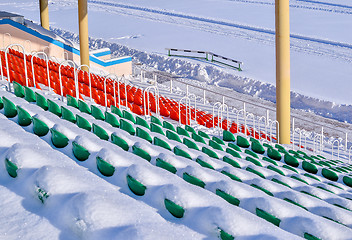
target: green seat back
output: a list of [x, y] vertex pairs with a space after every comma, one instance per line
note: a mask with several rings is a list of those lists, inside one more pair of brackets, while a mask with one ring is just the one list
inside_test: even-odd
[[49, 131], [49, 127], [44, 122], [39, 119], [35, 117], [32, 118], [33, 124], [33, 131], [37, 136], [42, 137], [40, 136], [45, 136]]
[[81, 112], [89, 114], [91, 114], [91, 109], [87, 103], [79, 99], [78, 102], [78, 108]]
[[61, 106], [61, 108], [62, 118], [73, 123], [77, 122], [76, 121], [76, 117], [75, 116], [70, 110], [63, 106]]
[[189, 133], [184, 129], [182, 127], [178, 126], [177, 126], [176, 130], [179, 135], [184, 135], [182, 136], [190, 137]]
[[146, 120], [138, 116], [136, 116], [136, 124], [144, 127], [150, 129], [150, 128]]
[[130, 123], [126, 120], [122, 118], [120, 118], [120, 129], [121, 129], [127, 132], [131, 135], [134, 135], [135, 134], [135, 130], [132, 124]]
[[49, 112], [50, 112], [58, 116], [59, 117], [61, 117], [62, 113], [61, 114], [61, 109], [58, 105], [58, 104], [53, 101], [49, 99], [47, 99], [48, 104], [48, 108]]
[[114, 166], [103, 159], [101, 157], [97, 156], [96, 159], [97, 167], [100, 173], [105, 176], [108, 177], [109, 177], [113, 175], [115, 171], [115, 167]]
[[24, 88], [25, 96], [25, 100], [29, 102], [34, 102], [36, 101], [36, 97], [34, 91], [28, 87], [25, 86]]
[[18, 117], [18, 124], [21, 126], [29, 126], [32, 122], [32, 118], [30, 114], [25, 110], [22, 107], [18, 106], [17, 105]]
[[133, 115], [129, 112], [125, 110], [123, 110], [122, 113], [122, 117], [126, 119], [132, 121], [130, 122], [136, 123], [136, 121]]
[[36, 92], [35, 94], [36, 98], [36, 104], [44, 110], [47, 111], [48, 109], [48, 103], [45, 97], [40, 94]]
[[12, 101], [7, 98], [3, 96], [2, 98], [4, 107], [4, 115], [9, 118], [12, 118], [16, 116], [17, 114], [17, 109], [15, 105]]
[[137, 136], [148, 141], [148, 142], [152, 143], [152, 138], [149, 134], [148, 132], [143, 129], [139, 127], [136, 127], [136, 136]]
[[89, 121], [87, 120], [83, 117], [77, 114], [76, 117], [76, 123], [78, 127], [84, 129], [88, 131], [91, 131], [92, 127]]
[[77, 98], [75, 98], [70, 95], [66, 95], [67, 103], [68, 106], [71, 106], [75, 108], [78, 108], [78, 103], [76, 99]]
[[69, 139], [63, 134], [55, 129], [51, 128], [50, 130], [51, 134], [51, 140], [54, 146], [58, 148], [63, 148], [67, 146], [69, 141]]
[[72, 144], [72, 149], [74, 156], [78, 159], [76, 160], [83, 161], [84, 161], [88, 159], [90, 155], [90, 152], [85, 148], [77, 143], [78, 142], [73, 141]]
[[105, 121], [108, 123], [112, 126], [117, 128], [121, 125], [120, 124], [117, 118], [116, 119], [116, 115], [110, 112], [105, 112]]
[[107, 132], [104, 130], [106, 129], [104, 129], [98, 125], [93, 123], [92, 125], [93, 133], [101, 139], [104, 140], [109, 140], [109, 136]]
[[91, 105], [91, 113], [94, 118], [98, 120], [105, 120], [105, 117], [101, 110], [101, 109], [94, 105]]
[[177, 133], [173, 132], [174, 131], [167, 130], [166, 133], [166, 137], [171, 140], [177, 141], [181, 143], [183, 142], [181, 140]]
[[158, 124], [152, 122], [150, 125], [150, 128], [151, 132], [155, 132], [160, 134], [165, 135], [165, 134], [162, 129], [160, 125], [156, 125]]
[[23, 98], [25, 96], [24, 93], [24, 88], [21, 86], [23, 85], [21, 85], [15, 81], [13, 81], [14, 93], [17, 97]]

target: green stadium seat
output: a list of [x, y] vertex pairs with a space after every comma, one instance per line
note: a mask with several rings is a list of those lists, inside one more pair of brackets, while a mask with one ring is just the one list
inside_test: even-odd
[[266, 189], [255, 184], [251, 184], [250, 186], [251, 186], [258, 189], [262, 191], [270, 196], [274, 196], [270, 191]]
[[280, 219], [265, 211], [261, 209], [257, 208], [256, 209], [256, 214], [257, 216], [262, 218], [271, 223], [279, 227], [281, 221]]
[[329, 169], [323, 168], [322, 171], [322, 175], [326, 178], [332, 181], [337, 181], [338, 179], [338, 175], [334, 172]]
[[75, 98], [70, 95], [66, 95], [67, 103], [68, 106], [71, 106], [75, 108], [78, 108], [78, 103], [76, 99], [77, 98]]
[[30, 114], [25, 110], [22, 107], [18, 106], [17, 105], [18, 119], [18, 124], [21, 126], [29, 126], [32, 122], [32, 118]]
[[165, 141], [157, 137], [154, 137], [154, 139], [153, 144], [157, 146], [159, 146], [171, 151], [172, 150], [168, 143]]
[[238, 177], [226, 171], [222, 170], [221, 173], [229, 177], [233, 180], [240, 182], [242, 182], [242, 180]]
[[352, 187], [352, 178], [348, 176], [344, 176], [342, 179], [344, 184], [350, 187]]
[[280, 152], [275, 149], [270, 147], [271, 148], [267, 148], [267, 154], [269, 158], [274, 159], [272, 160], [280, 161], [282, 157], [280, 153]]
[[200, 142], [201, 143], [206, 144], [205, 140], [203, 139], [204, 138], [195, 133], [192, 133], [192, 139], [196, 141], [196, 142]]
[[209, 135], [208, 134], [204, 132], [199, 130], [198, 133], [198, 135], [204, 138], [210, 139]]
[[121, 129], [127, 132], [131, 135], [135, 135], [135, 130], [131, 123], [130, 123], [126, 120], [122, 118], [120, 118], [120, 129]]
[[300, 207], [306, 210], [307, 212], [308, 210], [308, 209], [302, 205], [290, 199], [286, 198], [282, 199], [290, 203]]
[[111, 112], [119, 116], [120, 117], [122, 117], [122, 113], [120, 109], [119, 108], [112, 105], [111, 108]]
[[91, 109], [87, 103], [79, 99], [78, 102], [78, 108], [81, 112], [89, 114], [91, 114]]
[[105, 131], [105, 129], [94, 123], [92, 124], [93, 132], [93, 133], [99, 137], [100, 139], [108, 141], [110, 137], [109, 138], [109, 134]]
[[106, 161], [101, 158], [102, 157], [97, 156], [96, 158], [97, 168], [102, 175], [108, 177], [109, 177], [113, 175], [115, 171], [115, 167]]
[[250, 167], [247, 167], [245, 170], [249, 172], [251, 172], [259, 176], [260, 176], [260, 177], [265, 179], [265, 176], [260, 172]]
[[51, 135], [51, 140], [54, 146], [58, 148], [63, 148], [67, 146], [69, 141], [69, 140], [65, 135], [53, 128], [50, 129]]
[[217, 137], [213, 136], [212, 139], [212, 140], [221, 145], [225, 145], [224, 141]]
[[203, 167], [208, 168], [214, 170], [215, 170], [213, 166], [205, 161], [198, 158], [197, 157], [196, 162]]
[[240, 168], [241, 168], [240, 164], [235, 160], [226, 156], [224, 156], [223, 159], [223, 161], [233, 166], [233, 167]]
[[32, 118], [33, 124], [33, 130], [34, 134], [35, 134], [40, 137], [43, 136], [45, 136], [49, 131], [49, 127], [44, 122], [39, 119], [35, 117]]
[[248, 149], [245, 149], [245, 153], [255, 158], [259, 159], [259, 156], [255, 153], [252, 151]]
[[271, 165], [270, 164], [267, 168], [278, 173], [283, 176], [285, 176], [284, 172], [283, 172], [279, 169]]
[[113, 127], [114, 127], [118, 128], [120, 125], [120, 124], [117, 118], [116, 119], [116, 115], [112, 113], [106, 111], [105, 114], [105, 121], [111, 125]]
[[178, 218], [182, 218], [184, 215], [185, 210], [181, 206], [176, 204], [170, 200], [168, 199], [164, 199], [164, 203], [165, 207], [174, 217]]
[[182, 136], [190, 137], [189, 133], [184, 129], [182, 127], [178, 126], [177, 125], [176, 132], [180, 135], [184, 135]]
[[40, 94], [36, 92], [35, 94], [36, 98], [36, 104], [44, 110], [47, 111], [48, 109], [48, 103], [46, 98]]
[[323, 187], [319, 186], [316, 187], [322, 190], [326, 191], [330, 193], [335, 194], [334, 192]]
[[216, 189], [216, 195], [220, 196], [222, 198], [231, 204], [236, 205], [234, 206], [239, 206], [240, 202], [240, 200], [220, 189]]
[[123, 110], [122, 113], [122, 117], [134, 123], [136, 123], [136, 121], [133, 115], [131, 115], [133, 114], [125, 110]]
[[58, 104], [53, 101], [49, 99], [47, 99], [48, 104], [48, 108], [49, 112], [50, 112], [58, 116], [59, 117], [61, 117], [62, 113], [61, 114], [61, 109]]
[[113, 143], [118, 146], [122, 148], [123, 150], [127, 151], [129, 150], [129, 146], [125, 140], [120, 137], [115, 134], [117, 133], [112, 133], [111, 135], [111, 139], [112, 143]]
[[164, 133], [161, 126], [156, 124], [152, 122], [150, 125], [150, 128], [151, 132], [154, 132], [164, 135], [166, 134]]
[[176, 132], [176, 130], [174, 126], [170, 123], [166, 121], [163, 122], [163, 127], [172, 131]]
[[193, 127], [189, 126], [190, 125], [185, 125], [185, 130], [191, 133], [196, 133], [196, 132]]
[[24, 88], [25, 96], [25, 100], [29, 102], [34, 102], [36, 101], [36, 97], [34, 91], [31, 89], [25, 86]]
[[146, 189], [147, 189], [145, 185], [144, 185], [134, 178], [132, 176], [128, 175], [126, 177], [128, 186], [129, 188], [135, 195], [139, 196], [143, 196], [145, 193]]
[[257, 141], [252, 141], [251, 143], [251, 147], [252, 151], [258, 154], [264, 154], [265, 152], [265, 150], [263, 146]]
[[305, 176], [320, 182], [321, 180], [315, 176], [307, 173], [304, 173], [306, 174], [302, 174]]
[[94, 105], [91, 105], [91, 114], [95, 119], [100, 120], [105, 120], [105, 117], [101, 110], [101, 109]]
[[276, 166], [278, 166], [278, 163], [275, 161], [271, 159], [264, 156], [262, 159], [263, 160], [272, 164]]
[[133, 145], [132, 148], [132, 152], [138, 156], [139, 156], [144, 159], [150, 162], [151, 161], [151, 157], [149, 153], [139, 147], [135, 145]]
[[136, 124], [144, 127], [150, 129], [150, 128], [146, 120], [138, 116], [136, 116]]
[[220, 144], [219, 144], [213, 140], [209, 140], [209, 146], [210, 146], [215, 149], [217, 150], [224, 151]]
[[306, 171], [310, 173], [315, 174], [318, 172], [318, 168], [313, 164], [306, 161], [302, 161], [302, 168]]
[[194, 149], [199, 151], [199, 149], [197, 145], [198, 144], [196, 144], [192, 141], [187, 138], [185, 138], [184, 137], [183, 142], [188, 148]]
[[228, 233], [223, 230], [224, 229], [218, 228], [220, 233], [220, 236], [219, 236], [221, 240], [234, 240], [235, 238], [235, 237]]
[[243, 137], [239, 135], [237, 135], [237, 142], [236, 140], [237, 145], [243, 148], [248, 148], [250, 145], [249, 141], [244, 137]]
[[285, 154], [284, 157], [284, 162], [289, 165], [293, 167], [298, 167], [299, 165], [299, 164], [298, 160], [294, 157], [288, 154]]
[[0, 98], [0, 110], [4, 108], [3, 100], [4, 99]]
[[176, 148], [175, 146], [173, 150], [175, 154], [175, 155], [184, 157], [189, 159], [192, 160], [192, 158], [189, 154], [189, 153], [184, 150], [183, 150], [180, 148], [176, 146]]
[[205, 183], [203, 181], [196, 177], [191, 175], [186, 172], [184, 172], [183, 175], [183, 179], [189, 183], [191, 183], [192, 184], [200, 187], [203, 188], [205, 187]]
[[77, 114], [76, 117], [76, 123], [78, 127], [84, 129], [88, 131], [91, 131], [92, 127], [88, 120], [87, 120], [83, 117]]
[[228, 143], [228, 147], [230, 147], [238, 152], [242, 152], [241, 148], [235, 144], [231, 143]]
[[153, 140], [151, 136], [150, 136], [148, 132], [139, 127], [137, 127], [136, 130], [136, 136], [140, 137], [140, 138], [144, 139], [149, 142], [152, 143], [152, 139]]
[[291, 178], [297, 180], [306, 184], [309, 185], [309, 183], [302, 179], [296, 176], [291, 176]]
[[12, 178], [16, 178], [17, 176], [17, 174], [18, 166], [12, 162], [7, 158], [5, 158], [5, 166], [8, 173]]
[[61, 106], [61, 110], [62, 116], [63, 119], [69, 121], [73, 123], [76, 123], [76, 117], [70, 110], [63, 106]]
[[171, 140], [177, 141], [181, 143], [182, 143], [182, 142], [179, 136], [175, 132], [168, 130], [166, 132], [166, 137]]
[[17, 114], [17, 110], [16, 106], [12, 101], [7, 98], [3, 96], [2, 98], [4, 107], [4, 115], [9, 118], [12, 118], [16, 116]]
[[202, 147], [202, 152], [206, 154], [210, 157], [214, 158], [219, 159], [218, 155], [212, 150], [206, 147]]
[[298, 174], [299, 172], [295, 169], [292, 167], [288, 165], [283, 165], [282, 167], [289, 170], [294, 172]]
[[158, 124], [156, 125], [162, 126], [162, 124], [159, 118], [156, 117], [152, 115], [151, 118], [151, 123]]
[[304, 238], [308, 240], [321, 240], [321, 239], [313, 235], [308, 233], [304, 233]]
[[166, 170], [170, 172], [175, 174], [177, 171], [177, 169], [171, 164], [159, 158], [157, 158], [156, 161], [156, 166], [157, 166]]
[[24, 88], [21, 86], [23, 85], [21, 85], [15, 81], [13, 81], [14, 93], [17, 97], [23, 98], [25, 96], [24, 93]]
[[280, 184], [289, 188], [291, 188], [289, 185], [275, 178], [273, 178], [270, 180], [276, 183]]
[[229, 142], [235, 142], [236, 140], [235, 136], [229, 131], [225, 130], [223, 132], [223, 140]]
[[238, 158], [242, 158], [240, 154], [236, 151], [230, 148], [226, 148], [226, 152], [230, 154], [234, 157]]
[[85, 148], [77, 143], [78, 142], [73, 141], [72, 144], [72, 149], [74, 156], [78, 159], [76, 160], [83, 161], [84, 161], [88, 159], [90, 155], [90, 152]]

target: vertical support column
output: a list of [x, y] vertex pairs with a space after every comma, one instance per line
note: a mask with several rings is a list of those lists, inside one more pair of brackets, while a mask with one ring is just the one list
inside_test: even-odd
[[48, 4], [48, 0], [39, 0], [40, 10], [40, 14], [41, 26], [46, 29], [49, 30], [49, 19]]
[[276, 38], [276, 87], [277, 115], [277, 119], [279, 123], [279, 138], [281, 144], [290, 144], [290, 43], [289, 8], [289, 0], [275, 0], [275, 16]]
[[[89, 63], [89, 48], [88, 27], [88, 19], [87, 4], [87, 0], [78, 0], [79, 29], [80, 49], [80, 55], [81, 65], [85, 65], [90, 66]], [[88, 71], [88, 68], [83, 66], [81, 70]]]

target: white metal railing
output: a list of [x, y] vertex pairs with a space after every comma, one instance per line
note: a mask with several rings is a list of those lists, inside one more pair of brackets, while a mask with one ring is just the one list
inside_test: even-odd
[[[76, 88], [78, 87], [76, 83], [77, 78], [76, 77], [76, 64], [71, 60], [65, 60], [61, 62], [59, 68], [59, 76], [60, 84], [61, 98], [62, 102], [63, 100], [63, 91], [62, 80], [61, 67], [65, 64], [72, 64], [72, 65], [74, 69], [74, 75]], [[76, 91], [77, 93], [77, 88]], [[77, 95], [76, 98], [78, 97]]]
[[[153, 90], [154, 90], [155, 95], [156, 95], [155, 99], [156, 105], [156, 114], [158, 117], [160, 113], [159, 106], [159, 90], [157, 86], [150, 86], [145, 89], [144, 89], [143, 93], [143, 97], [144, 107], [145, 115], [147, 118], [150, 114], [150, 91]], [[125, 86], [125, 90], [127, 88], [126, 84]], [[127, 93], [126, 95], [126, 102], [127, 100]], [[146, 96], [147, 94], [147, 98], [146, 100]]]
[[334, 139], [336, 140], [332, 141], [331, 146], [332, 144], [331, 153], [331, 160], [333, 160], [334, 152], [334, 146], [336, 142], [337, 144], [337, 160], [339, 160], [340, 150], [340, 143], [339, 139]]
[[270, 123], [270, 142], [272, 146], [273, 144], [273, 131], [272, 133], [273, 128], [272, 128], [275, 123], [276, 125], [276, 129], [277, 133], [276, 135], [277, 139], [277, 143], [279, 143], [279, 122], [276, 120], [272, 121]]
[[25, 73], [26, 86], [28, 87], [28, 78], [27, 73], [26, 60], [26, 56], [24, 47], [20, 44], [11, 44], [7, 46], [5, 52], [6, 65], [7, 71], [8, 84], [8, 88], [10, 92], [11, 90], [11, 82], [9, 68], [8, 59], [8, 55], [9, 49], [15, 46], [22, 48], [23, 54], [24, 67]]
[[181, 98], [178, 103], [179, 113], [179, 125], [182, 125], [182, 119], [181, 110], [181, 106], [182, 100], [185, 100], [185, 106], [186, 108], [185, 111], [186, 109], [185, 113], [186, 111], [185, 118], [185, 124], [187, 125], [191, 118], [191, 107], [190, 109], [191, 102], [189, 97], [187, 96], [185, 96]]
[[34, 65], [33, 63], [34, 57], [38, 57], [40, 55], [44, 56], [46, 61], [47, 74], [47, 78], [49, 90], [50, 93], [51, 89], [50, 76], [49, 65], [48, 58], [47, 54], [44, 53], [46, 52], [38, 52], [34, 53], [31, 57], [31, 61], [32, 71], [33, 82], [34, 86], [36, 86], [36, 82], [34, 69]]

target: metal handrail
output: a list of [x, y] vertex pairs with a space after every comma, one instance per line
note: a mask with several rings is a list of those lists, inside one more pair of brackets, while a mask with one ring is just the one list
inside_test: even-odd
[[[190, 122], [191, 116], [187, 116], [190, 115], [191, 115], [191, 111], [190, 107], [191, 103], [190, 98], [187, 96], [185, 96], [181, 98], [178, 103], [179, 111], [179, 123], [180, 127], [182, 125], [181, 116], [181, 104], [182, 100], [185, 100], [186, 104], [186, 126], [187, 124], [189, 119]], [[189, 109], [189, 115], [188, 113], [188, 108]]]
[[34, 71], [34, 66], [33, 61], [34, 57], [39, 57], [37, 56], [41, 54], [45, 57], [46, 61], [47, 69], [47, 73], [49, 92], [51, 91], [50, 74], [49, 69], [48, 56], [44, 53], [46, 52], [38, 52], [34, 53], [31, 57], [31, 62], [32, 68], [33, 82], [35, 87], [36, 83]]
[[331, 155], [331, 160], [333, 160], [334, 147], [335, 143], [336, 141], [338, 145], [337, 146], [337, 160], [339, 160], [339, 153], [340, 141], [337, 139], [336, 139], [332, 142], [331, 146], [332, 144]]
[[9, 49], [13, 47], [14, 46], [21, 47], [23, 52], [24, 67], [25, 71], [26, 86], [28, 87], [28, 79], [26, 63], [26, 56], [24, 47], [20, 44], [11, 44], [7, 46], [5, 51], [5, 55], [7, 71], [8, 84], [8, 88], [10, 92], [11, 91], [11, 87], [10, 83], [11, 83], [9, 71], [8, 58], [7, 54], [8, 54]]
[[273, 139], [272, 128], [273, 124], [277, 123], [276, 124], [277, 136], [277, 141], [279, 144], [279, 125], [280, 125], [278, 121], [276, 120], [272, 121], [271, 120], [270, 127], [270, 141], [272, 146], [273, 144]]
[[[157, 86], [150, 86], [145, 89], [144, 89], [143, 93], [143, 97], [144, 107], [145, 115], [146, 117], [150, 115], [150, 108], [149, 106], [150, 102], [149, 100], [150, 90], [154, 90], [155, 96], [156, 94], [156, 100], [155, 98], [156, 104], [156, 113], [158, 117], [160, 113], [159, 112], [159, 90]], [[146, 97], [145, 96], [147, 93], [147, 100], [149, 101], [146, 101]], [[126, 102], [127, 100], [127, 93], [126, 95]], [[127, 86], [125, 84], [125, 90]]]
[[[62, 80], [61, 69], [62, 65], [67, 63], [68, 64], [73, 64], [74, 69], [74, 73], [75, 81], [76, 88], [78, 87], [76, 83], [76, 64], [71, 60], [65, 60], [61, 62], [59, 68], [59, 75], [60, 85], [61, 97], [61, 101], [63, 101], [63, 91]], [[77, 90], [76, 91], [77, 93]]]

